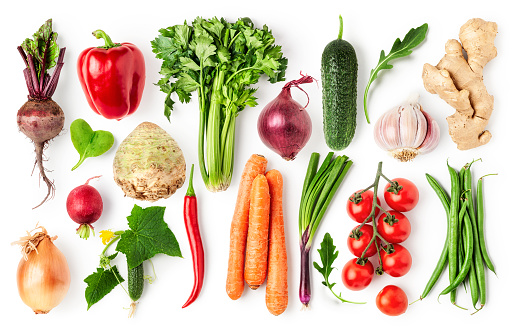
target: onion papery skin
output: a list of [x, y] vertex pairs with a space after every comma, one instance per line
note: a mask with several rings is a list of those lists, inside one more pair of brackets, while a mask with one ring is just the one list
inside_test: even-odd
[[261, 139], [264, 144], [287, 161], [294, 160], [298, 153], [306, 144], [310, 138], [312, 131], [312, 122], [310, 116], [302, 105], [292, 99], [289, 88], [283, 88], [279, 96], [266, 105], [259, 116], [258, 121], [258, 132]]
[[37, 252], [33, 251], [28, 254], [27, 259], [22, 258], [18, 266], [17, 275], [17, 283], [19, 294], [23, 302], [30, 307], [37, 314], [46, 314], [55, 307], [63, 300], [67, 293], [70, 285], [70, 274], [68, 264], [64, 255], [53, 243], [48, 235], [37, 245]]

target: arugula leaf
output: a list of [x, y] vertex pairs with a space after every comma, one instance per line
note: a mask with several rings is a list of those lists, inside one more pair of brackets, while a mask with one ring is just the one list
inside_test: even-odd
[[172, 256], [182, 257], [178, 242], [166, 223], [163, 218], [164, 216], [165, 207], [152, 206], [144, 209], [135, 204], [131, 213], [127, 218], [130, 229], [123, 232], [120, 239], [117, 244], [116, 250], [126, 255], [128, 266], [130, 270], [145, 261], [160, 253]]
[[116, 266], [113, 266], [108, 269], [105, 269], [101, 267], [96, 269], [98, 270], [86, 278], [85, 277], [84, 282], [88, 284], [85, 291], [85, 295], [86, 301], [88, 305], [88, 311], [91, 306], [99, 301], [106, 295], [112, 291], [117, 285], [122, 283], [124, 280], [119, 273]]
[[328, 232], [324, 236], [323, 240], [320, 246], [321, 248], [317, 250], [320, 256], [323, 267], [318, 264], [319, 263], [313, 262], [314, 268], [320, 272], [323, 276], [324, 280], [323, 279], [322, 284], [330, 289], [334, 296], [344, 303], [345, 302], [357, 304], [364, 304], [359, 302], [354, 302], [348, 301], [341, 297], [341, 293], [337, 294], [333, 291], [335, 283], [330, 283], [329, 277], [334, 268], [333, 264], [338, 255], [338, 250], [337, 252], [332, 238]]
[[114, 145], [114, 138], [111, 132], [102, 130], [93, 131], [89, 124], [84, 119], [76, 119], [70, 126], [70, 134], [73, 145], [80, 155], [79, 161], [72, 169], [72, 171], [79, 167], [87, 157], [96, 157], [101, 155], [108, 151]]
[[379, 70], [393, 69], [393, 65], [387, 63], [394, 59], [404, 57], [410, 55], [415, 47], [422, 43], [425, 39], [428, 27], [427, 22], [419, 27], [410, 29], [402, 41], [398, 37], [395, 41], [388, 55], [385, 55], [384, 49], [381, 51], [378, 65], [373, 69], [371, 71], [370, 77], [364, 93], [364, 110], [368, 125], [370, 122], [367, 110], [367, 98], [370, 87], [372, 83], [377, 78]]

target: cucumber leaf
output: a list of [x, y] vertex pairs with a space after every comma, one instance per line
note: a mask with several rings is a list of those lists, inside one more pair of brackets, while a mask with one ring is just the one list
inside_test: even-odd
[[117, 244], [116, 250], [126, 255], [128, 266], [130, 270], [145, 261], [160, 253], [172, 256], [182, 257], [179, 245], [173, 233], [163, 219], [164, 215], [165, 207], [154, 206], [145, 208], [144, 209], [135, 204], [131, 213], [127, 218], [130, 229], [123, 232], [120, 239]]
[[383, 70], [392, 69], [394, 65], [388, 64], [389, 61], [410, 55], [415, 47], [422, 43], [425, 39], [428, 28], [428, 24], [426, 23], [418, 27], [410, 29], [402, 41], [398, 37], [395, 41], [388, 55], [385, 55], [384, 49], [381, 51], [378, 64], [375, 68], [371, 70], [370, 77], [364, 93], [364, 109], [368, 125], [370, 122], [367, 109], [367, 99], [370, 87], [372, 83], [378, 76], [379, 71]]
[[102, 130], [93, 131], [89, 124], [84, 119], [76, 119], [70, 126], [70, 134], [73, 145], [80, 155], [79, 161], [72, 169], [72, 171], [79, 167], [87, 157], [96, 157], [101, 155], [108, 151], [114, 145], [114, 138], [111, 132]]
[[86, 278], [85, 277], [84, 282], [87, 283], [87, 287], [85, 291], [85, 295], [86, 301], [88, 305], [88, 311], [91, 306], [99, 301], [106, 295], [112, 291], [117, 285], [122, 283], [124, 280], [119, 273], [116, 266], [105, 269], [101, 267], [96, 269], [98, 270]]

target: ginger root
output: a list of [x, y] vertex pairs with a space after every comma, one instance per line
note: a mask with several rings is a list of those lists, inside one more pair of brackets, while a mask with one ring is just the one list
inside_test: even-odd
[[[465, 23], [460, 29], [459, 38], [461, 43], [454, 39], [449, 40], [445, 46], [446, 54], [435, 67], [429, 64], [424, 64], [422, 76], [425, 88], [429, 93], [436, 94], [457, 111], [447, 118], [450, 136], [460, 150], [468, 150], [488, 143], [492, 136], [490, 132], [485, 129], [493, 110], [494, 101], [493, 96], [488, 93], [483, 81], [483, 67], [498, 54], [494, 44], [494, 40], [497, 33], [497, 24], [493, 22], [488, 22], [478, 18], [474, 18]], [[463, 53], [463, 48], [468, 56], [466, 58]]]

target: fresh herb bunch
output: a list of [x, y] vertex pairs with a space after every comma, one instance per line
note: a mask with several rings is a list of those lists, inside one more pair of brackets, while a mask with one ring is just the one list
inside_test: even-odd
[[[149, 260], [157, 254], [164, 254], [177, 257], [182, 257], [179, 245], [173, 233], [163, 219], [165, 207], [151, 206], [153, 207], [144, 208], [134, 205], [130, 216], [127, 217], [128, 223], [130, 229], [113, 232], [109, 230], [102, 231], [100, 235], [104, 244], [106, 245], [100, 256], [100, 265], [95, 272], [83, 280], [88, 284], [84, 294], [88, 305], [88, 309], [94, 304], [98, 302], [118, 285], [125, 281], [120, 274], [116, 265], [111, 265], [111, 263], [117, 256], [119, 252], [125, 254], [129, 272], [139, 266], [145, 261]], [[116, 243], [116, 253], [109, 255], [107, 253], [108, 248]], [[131, 309], [131, 315], [135, 306], [135, 302], [132, 302]], [[129, 291], [125, 290], [130, 297], [130, 279], [129, 282]]]
[[242, 18], [233, 23], [215, 17], [208, 20], [198, 17], [190, 25], [186, 23], [159, 30], [160, 35], [150, 43], [157, 58], [163, 60], [160, 72], [162, 77], [157, 84], [162, 92], [166, 93], [164, 114], [169, 120], [174, 103], [171, 96], [174, 92], [182, 103], [190, 102], [192, 92], [197, 91], [200, 112], [198, 142], [198, 150], [200, 171], [205, 184], [210, 191], [223, 191], [230, 185], [233, 168], [235, 136], [235, 118], [247, 106], [253, 107], [257, 105], [255, 95], [256, 89], [249, 86], [257, 83], [261, 74], [266, 74], [271, 84], [284, 80], [287, 61], [281, 51], [281, 46], [275, 45], [275, 39], [267, 26], [257, 29], [249, 18]]

